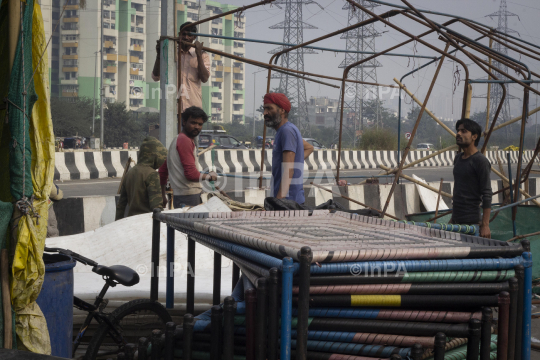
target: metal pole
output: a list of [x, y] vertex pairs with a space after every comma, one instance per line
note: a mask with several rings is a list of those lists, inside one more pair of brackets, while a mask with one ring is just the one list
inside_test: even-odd
[[[510, 153], [508, 151], [507, 155], [508, 171], [509, 193], [510, 191], [510, 204], [514, 203], [513, 197], [514, 199], [512, 180], [512, 174]], [[515, 218], [512, 219], [513, 231], [513, 235], [515, 238], [516, 234], [516, 231]]]
[[103, 33], [104, 33], [103, 28], [103, 12], [104, 0], [101, 1], [100, 22], [101, 26], [100, 33], [101, 31], [100, 42], [101, 54], [100, 59], [101, 57], [100, 82], [100, 128], [100, 148], [104, 149], [103, 148], [104, 144], [104, 120], [103, 97], [104, 93], [103, 74], [103, 38], [104, 40]]
[[96, 88], [97, 68], [97, 55], [99, 51], [96, 51], [95, 54], [95, 70], [94, 83], [93, 102], [93, 107], [92, 126], [92, 135], [94, 138], [95, 134], [95, 106], [96, 96], [95, 92]]
[[254, 96], [253, 103], [253, 141], [252, 145], [255, 145], [255, 114], [256, 108], [255, 110], [256, 102], [256, 75], [257, 71], [253, 73], [254, 77], [254, 87], [253, 92]]

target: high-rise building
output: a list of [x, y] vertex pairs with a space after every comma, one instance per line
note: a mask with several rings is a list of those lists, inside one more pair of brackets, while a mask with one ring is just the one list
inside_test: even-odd
[[[128, 109], [135, 110], [145, 106], [159, 109], [159, 83], [152, 80], [151, 74], [156, 56], [155, 46], [160, 34], [161, 0], [108, 0], [86, 1], [85, 9], [80, 8], [79, 0], [41, 0], [44, 8], [49, 10], [44, 16], [53, 20], [45, 22], [47, 35], [53, 33], [52, 44], [49, 51], [51, 82], [51, 95], [67, 98], [81, 97], [96, 98], [98, 104], [101, 81], [101, 57], [103, 57], [104, 102], [124, 101]], [[210, 54], [212, 61], [211, 76], [207, 83], [202, 85], [203, 109], [211, 116], [212, 122], [244, 121], [244, 65], [240, 62]], [[176, 6], [176, 28], [186, 21], [194, 21], [232, 10], [238, 7], [211, 1], [177, 1]], [[200, 25], [198, 31], [202, 33], [243, 38], [245, 33], [245, 15], [234, 14]], [[244, 43], [227, 39], [215, 39], [200, 37], [199, 41], [212, 48], [243, 57], [245, 53]], [[101, 51], [101, 29], [103, 33], [103, 55]], [[55, 33], [52, 32], [60, 18], [60, 24]], [[103, 27], [101, 28], [101, 14], [103, 14]]]
[[[211, 121], [215, 123], [229, 123], [233, 121], [244, 122], [245, 86], [245, 68], [244, 63], [217, 55], [211, 54], [211, 75], [209, 81], [202, 86], [202, 94], [203, 108], [207, 114], [211, 114]], [[189, 21], [193, 22], [236, 9], [238, 7], [211, 1], [183, 1], [183, 3], [177, 3], [177, 29], [183, 23]], [[199, 33], [238, 38], [244, 38], [246, 18], [244, 14], [232, 14], [202, 24], [198, 26]], [[223, 39], [199, 37], [198, 40], [208, 47], [241, 57], [245, 57], [245, 45], [243, 41], [236, 41], [229, 39]]]

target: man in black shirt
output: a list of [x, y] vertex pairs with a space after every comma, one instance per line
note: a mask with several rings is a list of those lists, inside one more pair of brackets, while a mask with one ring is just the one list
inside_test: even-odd
[[[481, 127], [475, 122], [469, 119], [461, 119], [456, 124], [456, 142], [462, 152], [458, 153], [454, 160], [454, 167], [453, 172], [454, 180], [453, 203], [453, 211], [451, 223], [457, 224], [480, 225], [480, 237], [491, 238], [489, 223], [491, 210], [492, 192], [490, 178], [491, 165], [489, 161], [477, 148], [481, 134]], [[480, 205], [483, 210], [482, 218], [480, 215]]]

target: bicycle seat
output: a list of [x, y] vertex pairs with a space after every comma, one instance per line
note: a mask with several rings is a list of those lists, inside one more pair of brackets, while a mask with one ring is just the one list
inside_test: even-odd
[[121, 265], [116, 265], [108, 267], [101, 265], [97, 265], [93, 267], [92, 271], [100, 275], [105, 276], [112, 280], [116, 281], [121, 284], [125, 286], [132, 286], [138, 283], [140, 279], [138, 273], [132, 269], [128, 267]]

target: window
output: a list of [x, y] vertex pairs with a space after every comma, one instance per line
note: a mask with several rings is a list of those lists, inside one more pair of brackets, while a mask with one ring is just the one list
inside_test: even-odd
[[108, 22], [104, 22], [103, 24], [103, 28], [108, 29], [110, 28], [110, 24]]
[[135, 22], [135, 15], [131, 15], [131, 21], [132, 23]]
[[54, 48], [53, 47], [52, 52], [53, 57], [58, 57], [59, 55], [59, 50], [58, 48]]
[[211, 141], [211, 136], [207, 135], [200, 135], [199, 138], [199, 146], [202, 147], [206, 147], [210, 145]]
[[230, 140], [231, 145], [235, 146], [239, 146], [240, 144], [241, 143], [234, 138], [233, 137], [229, 137], [229, 142]]
[[219, 138], [220, 145], [231, 145], [231, 143], [229, 137], [222, 136], [220, 137]]
[[59, 44], [59, 37], [55, 36], [52, 38], [52, 43], [55, 44]]
[[115, 23], [111, 23], [111, 29], [115, 29]]
[[77, 66], [78, 62], [78, 60], [64, 60], [64, 66]]
[[53, 12], [52, 15], [52, 19], [55, 20], [59, 20], [60, 16], [59, 18], [59, 12]]
[[65, 80], [70, 80], [70, 73], [65, 73], [64, 76]]
[[103, 17], [106, 19], [110, 19], [110, 11], [106, 10], [104, 10], [103, 13]]
[[115, 11], [111, 11], [111, 19], [115, 19], [116, 17], [116, 12]]
[[242, 84], [233, 84], [233, 89], [236, 90], [242, 90], [243, 88], [242, 89]]
[[130, 75], [130, 80], [143, 80], [143, 76], [139, 75]]
[[143, 33], [144, 31], [145, 30], [141, 27], [136, 27], [136, 32], [139, 33]]

